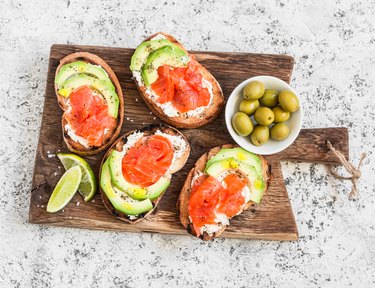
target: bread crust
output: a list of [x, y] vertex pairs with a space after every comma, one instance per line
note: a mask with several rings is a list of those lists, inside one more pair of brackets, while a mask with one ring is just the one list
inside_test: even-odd
[[62, 116], [62, 125], [63, 137], [66, 144], [69, 150], [74, 153], [84, 156], [95, 155], [100, 153], [108, 148], [118, 136], [121, 130], [122, 125], [124, 116], [124, 103], [122, 90], [119, 82], [117, 77], [109, 65], [102, 59], [98, 56], [94, 54], [86, 52], [77, 52], [68, 55], [61, 59], [59, 65], [56, 70], [55, 77], [56, 77], [62, 66], [66, 64], [74, 62], [78, 60], [85, 61], [89, 63], [101, 66], [107, 73], [111, 81], [115, 87], [119, 100], [119, 107], [116, 128], [106, 135], [103, 141], [104, 144], [99, 147], [86, 147], [75, 141], [69, 136], [64, 126], [67, 124], [66, 113], [68, 106], [66, 103], [66, 98], [58, 94], [58, 88], [56, 84], [54, 85], [56, 95], [59, 105], [64, 112]]
[[[210, 150], [201, 156], [197, 161], [194, 166], [190, 171], [181, 190], [177, 204], [177, 210], [179, 214], [180, 221], [187, 231], [189, 233], [196, 237], [196, 232], [189, 218], [188, 207], [192, 185], [192, 180], [195, 174], [199, 172], [204, 173], [204, 171], [207, 161], [218, 153], [221, 149], [226, 148], [235, 148], [240, 146], [232, 144], [226, 144], [214, 148]], [[262, 165], [262, 173], [266, 183], [265, 189], [267, 190], [268, 184], [270, 179], [269, 175], [269, 168], [267, 162], [263, 156], [259, 155]], [[217, 237], [225, 231], [227, 225], [223, 225], [221, 229], [210, 235], [206, 232], [200, 235], [199, 239], [206, 240], [211, 240]], [[241, 213], [246, 210], [255, 204], [250, 200], [244, 207]]]
[[[187, 147], [186, 151], [183, 155], [179, 160], [179, 165], [177, 165], [173, 172], [174, 173], [182, 169], [186, 162], [190, 154], [190, 147], [189, 143], [186, 138], [181, 132], [174, 128], [166, 125], [160, 124], [151, 124], [140, 129], [134, 130], [127, 133], [118, 138], [111, 146], [106, 153], [103, 158], [101, 163], [99, 172], [99, 176], [101, 175], [102, 167], [104, 163], [108, 158], [112, 149], [116, 149], [118, 151], [122, 151], [122, 147], [126, 142], [127, 137], [137, 131], [144, 133], [144, 136], [153, 135], [158, 130], [162, 131], [161, 132], [176, 136], [180, 136], [186, 141]], [[111, 203], [107, 196], [99, 185], [99, 188], [102, 200], [105, 206], [110, 213], [119, 219], [123, 221], [131, 224], [135, 224], [143, 220], [153, 213], [161, 199], [165, 191], [155, 200], [151, 202], [153, 202], [153, 209], [143, 214], [136, 219], [131, 220], [127, 215], [123, 213], [116, 210]]]
[[201, 115], [192, 117], [186, 117], [182, 116], [172, 117], [167, 116], [161, 108], [150, 98], [146, 92], [146, 86], [139, 86], [138, 80], [134, 79], [136, 86], [144, 101], [151, 111], [162, 120], [167, 123], [175, 127], [188, 129], [200, 127], [205, 125], [213, 121], [220, 113], [222, 109], [224, 102], [224, 98], [222, 90], [218, 82], [208, 70], [198, 62], [194, 58], [194, 56], [190, 55], [186, 49], [175, 38], [168, 34], [163, 32], [157, 32], [143, 41], [148, 41], [157, 35], [160, 34], [164, 36], [171, 42], [175, 44], [188, 53], [189, 57], [191, 57], [197, 63], [200, 72], [205, 80], [209, 82], [212, 86], [213, 90], [213, 98], [210, 104], [204, 111]]

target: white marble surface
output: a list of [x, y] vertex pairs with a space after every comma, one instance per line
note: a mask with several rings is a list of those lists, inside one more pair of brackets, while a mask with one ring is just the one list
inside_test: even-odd
[[[40, 1], [0, 0], [0, 164], [0, 287], [263, 287], [375, 287], [375, 281], [375, 182], [374, 139], [375, 123], [375, 34], [374, 1], [263, 1], [128, 1]], [[275, 242], [220, 239], [206, 243], [188, 237], [104, 232], [45, 227], [27, 224], [33, 163], [41, 117], [50, 45], [54, 43], [66, 43], [134, 47], [146, 36], [158, 30], [163, 30], [174, 35], [191, 49], [204, 50], [282, 53], [293, 55], [296, 61], [292, 84], [301, 94], [306, 113], [304, 127], [348, 126], [350, 130], [350, 151], [352, 159], [357, 159], [361, 151], [368, 152], [359, 186], [360, 196], [357, 201], [347, 201], [347, 195], [351, 185], [333, 179], [322, 165], [283, 163], [287, 186], [300, 231], [300, 240], [296, 242]]]

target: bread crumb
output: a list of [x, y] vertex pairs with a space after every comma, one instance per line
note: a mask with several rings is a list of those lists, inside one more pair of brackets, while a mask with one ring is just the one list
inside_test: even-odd
[[55, 154], [51, 153], [48, 151], [47, 152], [47, 156], [48, 158], [52, 158], [56, 156]]

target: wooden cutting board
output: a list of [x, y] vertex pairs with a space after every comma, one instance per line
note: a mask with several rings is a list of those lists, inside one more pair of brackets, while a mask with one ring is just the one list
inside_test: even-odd
[[[154, 213], [143, 222], [133, 225], [121, 221], [112, 216], [105, 208], [98, 192], [92, 202], [84, 203], [81, 196], [77, 194], [69, 204], [60, 212], [52, 214], [46, 212], [46, 206], [53, 189], [64, 170], [55, 154], [59, 152], [68, 152], [62, 136], [61, 125], [61, 112], [54, 93], [54, 75], [60, 59], [71, 52], [84, 51], [94, 53], [103, 58], [112, 68], [120, 81], [124, 95], [125, 115], [122, 133], [159, 121], [149, 110], [141, 100], [128, 68], [134, 49], [65, 45], [52, 45], [47, 79], [44, 109], [34, 169], [29, 216], [30, 223], [93, 229], [107, 230], [177, 234], [188, 235], [180, 223], [176, 211], [176, 201], [187, 174], [199, 157], [208, 150], [221, 144], [233, 142], [226, 129], [223, 111], [213, 123], [197, 129], [182, 131], [191, 144], [191, 155], [185, 167], [173, 176], [172, 184], [168, 189]], [[246, 211], [231, 221], [231, 224], [221, 237], [238, 238], [251, 238], [275, 240], [298, 240], [298, 231], [282, 175], [280, 160], [293, 160], [297, 161], [339, 164], [331, 152], [327, 152], [326, 141], [331, 141], [335, 148], [342, 152], [348, 158], [348, 132], [346, 128], [328, 128], [326, 129], [303, 129], [295, 143], [281, 153], [267, 157], [271, 167], [272, 179], [268, 190], [261, 204], [254, 208]], [[292, 57], [285, 55], [275, 55], [240, 53], [206, 52], [192, 52], [198, 61], [202, 64], [214, 75], [221, 85], [226, 99], [237, 85], [249, 77], [260, 75], [271, 75], [290, 83], [294, 61]], [[98, 176], [99, 166], [103, 154], [86, 158], [95, 172]]]

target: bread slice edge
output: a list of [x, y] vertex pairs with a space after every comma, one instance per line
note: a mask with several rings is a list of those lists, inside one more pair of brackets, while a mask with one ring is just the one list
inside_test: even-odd
[[[221, 149], [228, 148], [235, 148], [240, 146], [233, 144], [225, 144], [220, 146], [215, 147], [210, 150], [202, 155], [197, 161], [194, 166], [190, 171], [181, 190], [178, 200], [177, 205], [177, 209], [179, 216], [180, 221], [189, 234], [191, 234], [196, 237], [196, 232], [189, 218], [188, 208], [190, 196], [192, 185], [192, 181], [194, 174], [199, 172], [204, 173], [205, 168], [207, 161], [217, 154]], [[270, 177], [268, 164], [266, 160], [263, 156], [259, 155], [262, 165], [262, 174], [265, 180], [266, 187], [265, 188], [265, 194], [267, 190]], [[222, 228], [211, 235], [206, 232], [202, 233], [199, 238], [203, 240], [211, 240], [220, 236], [224, 232], [228, 225], [223, 225]], [[249, 201], [243, 208], [241, 212], [242, 213], [254, 204], [252, 201]]]
[[142, 98], [151, 111], [158, 117], [165, 122], [177, 128], [183, 128], [188, 129], [197, 128], [205, 125], [213, 121], [220, 113], [222, 109], [224, 102], [224, 96], [221, 87], [218, 82], [212, 74], [203, 66], [199, 62], [195, 60], [193, 55], [189, 54], [188, 52], [182, 44], [172, 36], [166, 33], [162, 32], [158, 32], [145, 39], [143, 42], [150, 40], [157, 35], [163, 35], [166, 39], [175, 44], [187, 52], [189, 56], [193, 58], [194, 61], [196, 61], [203, 78], [211, 84], [213, 89], [213, 96], [210, 104], [204, 111], [203, 115], [200, 115], [192, 117], [176, 116], [178, 117], [170, 117], [165, 114], [162, 108], [157, 105], [150, 97], [146, 91], [148, 89], [144, 86], [141, 86], [136, 79], [133, 78], [139, 92]]
[[66, 116], [66, 112], [68, 108], [65, 98], [58, 94], [58, 88], [56, 84], [54, 84], [55, 93], [60, 107], [64, 112], [62, 116], [62, 129], [64, 142], [65, 142], [69, 151], [82, 156], [86, 156], [95, 155], [100, 153], [108, 148], [118, 136], [121, 130], [124, 116], [124, 102], [122, 90], [118, 78], [112, 69], [103, 59], [96, 55], [88, 52], [74, 52], [76, 53], [69, 54], [60, 60], [60, 63], [56, 70], [55, 77], [57, 76], [62, 66], [66, 64], [81, 60], [100, 66], [105, 70], [114, 86], [119, 99], [119, 108], [116, 126], [116, 128], [108, 134], [103, 145], [96, 147], [86, 147], [80, 143], [74, 140], [68, 135], [68, 130], [64, 127], [67, 123]]

